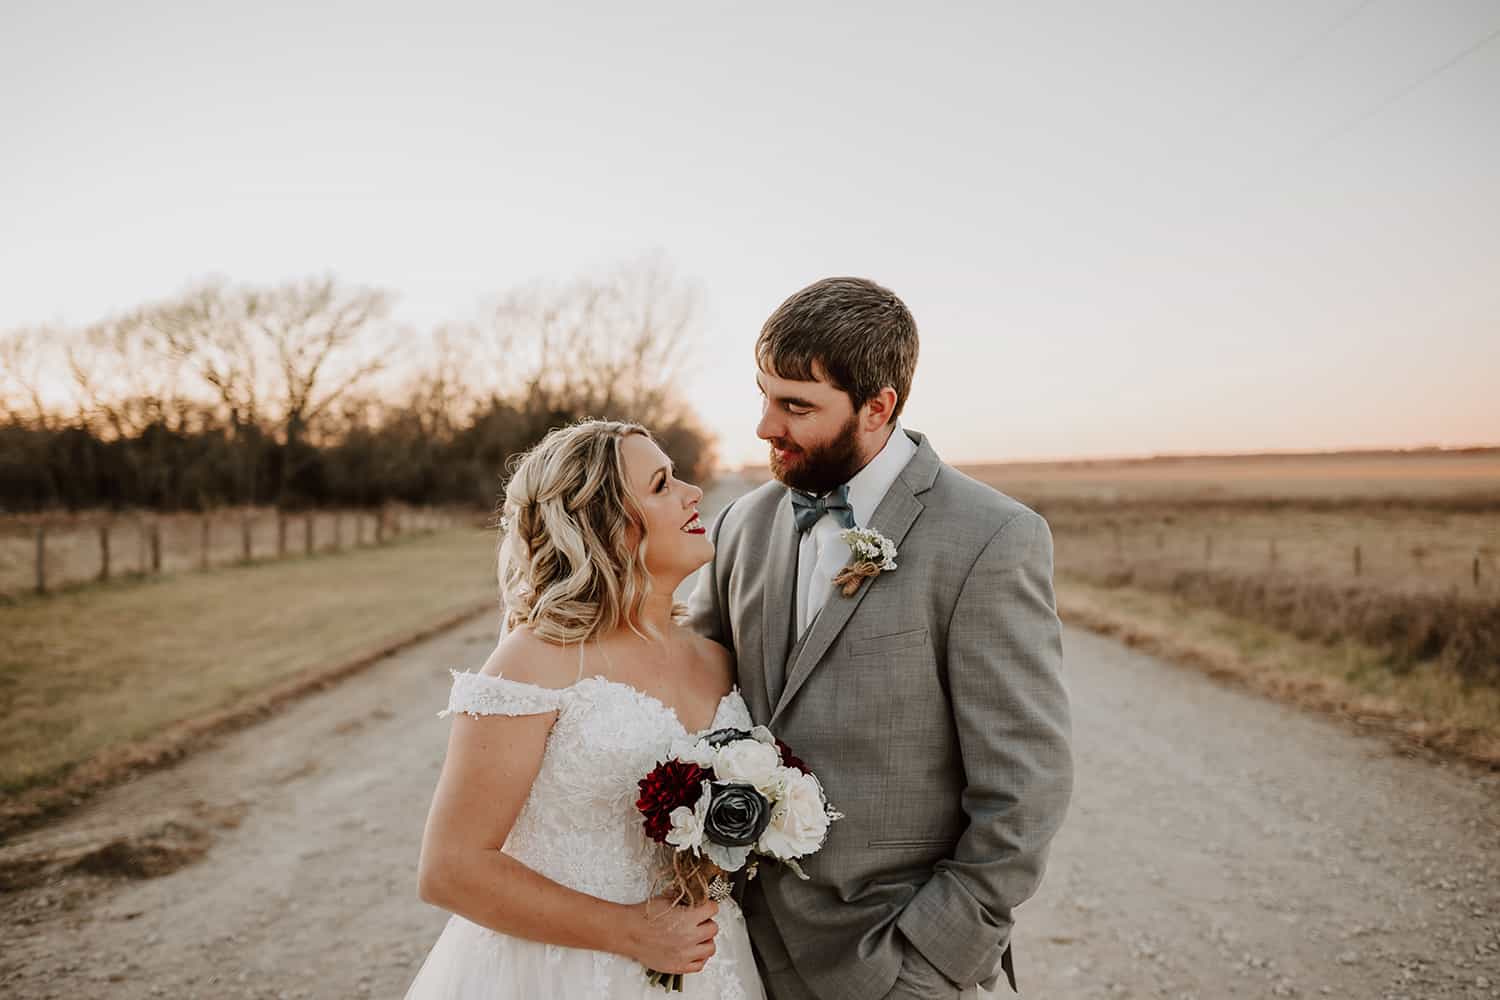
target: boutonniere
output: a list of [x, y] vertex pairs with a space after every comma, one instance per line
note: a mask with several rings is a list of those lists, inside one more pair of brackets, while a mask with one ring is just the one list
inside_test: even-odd
[[840, 537], [851, 549], [851, 560], [833, 579], [832, 583], [840, 589], [844, 597], [853, 596], [865, 579], [876, 577], [882, 572], [897, 570], [896, 556], [898, 550], [893, 542], [874, 529], [849, 528], [840, 532]]

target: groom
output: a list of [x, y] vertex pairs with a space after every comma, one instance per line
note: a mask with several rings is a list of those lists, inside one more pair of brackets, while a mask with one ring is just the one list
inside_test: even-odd
[[[843, 813], [820, 852], [804, 861], [807, 881], [781, 866], [767, 866], [748, 888], [743, 906], [771, 1000], [987, 997], [1003, 976], [1015, 991], [1009, 944], [1013, 908], [1035, 892], [1071, 792], [1068, 703], [1061, 676], [1060, 630], [1053, 597], [1051, 532], [1039, 514], [942, 463], [926, 438], [899, 425], [919, 353], [915, 321], [895, 294], [865, 279], [830, 277], [793, 294], [765, 323], [755, 346], [763, 411], [757, 434], [770, 443], [774, 479], [732, 503], [712, 525], [716, 556], [700, 574], [688, 608], [691, 628], [735, 650], [741, 688], [756, 723], [769, 725], [823, 781], [830, 802]], [[852, 526], [875, 531], [896, 545], [895, 567], [854, 581], [852, 594], [832, 582], [852, 557], [840, 531]]]

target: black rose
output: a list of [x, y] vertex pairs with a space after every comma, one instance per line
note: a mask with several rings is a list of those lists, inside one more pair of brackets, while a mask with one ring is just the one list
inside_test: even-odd
[[770, 803], [753, 785], [746, 783], [715, 783], [711, 785], [711, 798], [705, 819], [704, 833], [713, 842], [725, 847], [742, 847], [754, 844], [770, 822]]
[[734, 728], [724, 728], [712, 732], [702, 738], [712, 747], [717, 748], [723, 745], [740, 740], [752, 738], [750, 732]]

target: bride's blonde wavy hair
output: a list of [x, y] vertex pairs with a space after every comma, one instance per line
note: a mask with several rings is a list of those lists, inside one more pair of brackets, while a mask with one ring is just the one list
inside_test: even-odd
[[627, 482], [621, 443], [634, 434], [654, 440], [645, 428], [635, 423], [592, 419], [553, 430], [521, 457], [506, 485], [500, 509], [498, 576], [504, 608], [505, 631], [527, 624], [539, 637], [561, 644], [578, 643], [625, 625], [643, 636], [640, 609], [653, 590], [645, 559], [647, 540], [644, 514]]

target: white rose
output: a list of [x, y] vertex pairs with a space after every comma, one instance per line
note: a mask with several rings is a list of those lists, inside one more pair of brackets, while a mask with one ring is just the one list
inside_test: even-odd
[[763, 792], [770, 784], [781, 764], [779, 752], [775, 746], [752, 739], [742, 739], [719, 747], [714, 771], [717, 779], [722, 782], [741, 782], [750, 784]]
[[678, 739], [671, 744], [669, 756], [685, 763], [692, 763], [709, 770], [715, 766], [717, 759], [717, 754], [714, 748], [704, 740]]
[[709, 782], [704, 781], [699, 799], [694, 807], [681, 806], [674, 809], [669, 815], [671, 827], [665, 838], [667, 843], [678, 850], [690, 849], [697, 855], [703, 843], [705, 834], [705, 821], [711, 795]]
[[830, 821], [819, 782], [813, 775], [796, 772], [786, 777], [783, 793], [773, 808], [769, 824], [757, 844], [757, 849], [762, 853], [781, 859], [798, 858], [817, 851], [826, 837]]
[[784, 795], [789, 783], [802, 775], [801, 771], [795, 768], [783, 766], [778, 766], [768, 777], [764, 786], [757, 786], [757, 790], [767, 797], [773, 803], [779, 801]]

